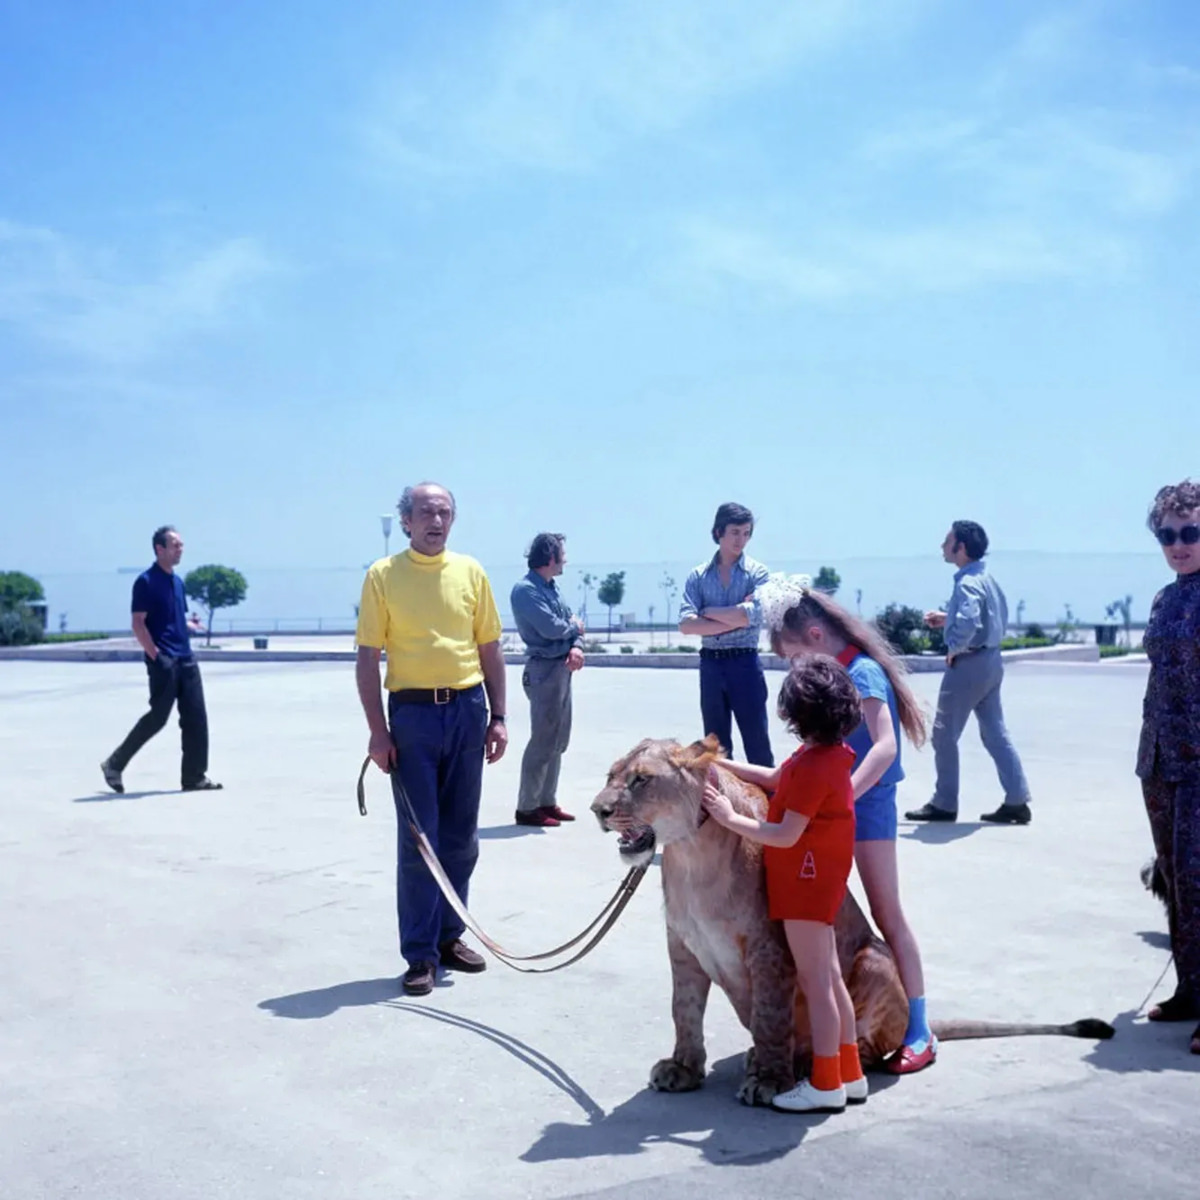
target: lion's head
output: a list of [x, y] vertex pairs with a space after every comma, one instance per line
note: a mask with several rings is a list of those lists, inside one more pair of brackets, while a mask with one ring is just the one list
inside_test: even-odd
[[[620, 831], [620, 855], [631, 866], [645, 866], [652, 860], [656, 848], [692, 838], [706, 819], [701, 801], [707, 770], [721, 754], [720, 743], [711, 735], [686, 747], [672, 739], [645, 739], [611, 767], [606, 785], [590, 806], [604, 829]], [[734, 797], [736, 807], [752, 811], [751, 793], [758, 794], [757, 790], [737, 783], [726, 771], [720, 771], [720, 786]]]

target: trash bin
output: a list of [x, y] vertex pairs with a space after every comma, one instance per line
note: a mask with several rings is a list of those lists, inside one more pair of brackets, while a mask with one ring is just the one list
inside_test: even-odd
[[254, 648], [257, 650], [266, 650], [268, 647], [268, 638], [264, 636], [258, 636], [253, 639]]
[[1116, 644], [1116, 636], [1118, 627], [1114, 624], [1095, 625], [1095, 632], [1096, 644], [1099, 646], [1111, 646]]

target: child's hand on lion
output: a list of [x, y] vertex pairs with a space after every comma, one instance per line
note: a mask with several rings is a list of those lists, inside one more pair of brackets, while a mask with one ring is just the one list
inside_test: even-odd
[[709, 766], [705, 787], [702, 797], [702, 804], [705, 810], [719, 823], [724, 824], [733, 813], [733, 808], [730, 800], [719, 791], [717, 771], [715, 767]]

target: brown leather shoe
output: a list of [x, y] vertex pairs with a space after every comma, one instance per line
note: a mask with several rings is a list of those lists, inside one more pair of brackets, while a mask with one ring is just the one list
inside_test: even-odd
[[548, 806], [542, 810], [561, 822], [571, 822], [576, 820], [575, 816], [564, 811], [561, 807], [555, 805], [553, 806]]
[[440, 945], [439, 949], [441, 965], [450, 969], [471, 973], [478, 973], [486, 970], [487, 965], [483, 956], [471, 949], [460, 938]]
[[539, 827], [557, 827], [562, 823], [553, 814], [553, 810], [545, 807], [541, 807], [530, 810], [516, 810], [515, 819], [517, 825]]
[[419, 961], [410, 966], [402, 978], [402, 989], [405, 994], [414, 996], [427, 995], [433, 990], [436, 974], [437, 964], [431, 961]]

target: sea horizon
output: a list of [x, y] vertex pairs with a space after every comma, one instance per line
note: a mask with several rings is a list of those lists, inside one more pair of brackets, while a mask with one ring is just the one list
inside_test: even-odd
[[[1010, 623], [1037, 623], [1051, 629], [1072, 621], [1084, 626], [1122, 620], [1105, 612], [1109, 605], [1130, 595], [1132, 622], [1145, 622], [1155, 593], [1173, 578], [1158, 553], [1054, 553], [1041, 550], [990, 553], [987, 563], [1008, 597]], [[232, 632], [253, 629], [299, 630], [352, 630], [366, 564], [318, 566], [248, 566], [232, 563], [248, 579], [247, 597], [239, 607], [217, 611], [213, 631]], [[836, 599], [847, 608], [869, 618], [892, 602], [928, 610], [946, 603], [954, 574], [948, 565], [926, 555], [781, 560], [765, 564], [774, 572], [816, 574], [821, 566], [830, 566], [842, 577]], [[137, 568], [125, 567], [107, 571], [29, 572], [42, 583], [46, 596], [49, 630], [120, 632], [129, 628], [129, 595]], [[597, 581], [614, 572], [625, 571], [625, 598], [613, 608], [614, 625], [622, 615], [640, 622], [676, 623], [684, 582], [697, 561], [570, 563], [558, 585], [575, 612], [585, 611], [582, 577], [588, 573]], [[505, 626], [512, 626], [509, 590], [527, 571], [522, 561], [482, 561], [488, 573]], [[586, 599], [586, 617], [595, 628], [607, 627], [608, 611], [599, 601], [593, 584]], [[669, 600], [661, 584], [665, 576], [675, 580], [675, 596]]]

